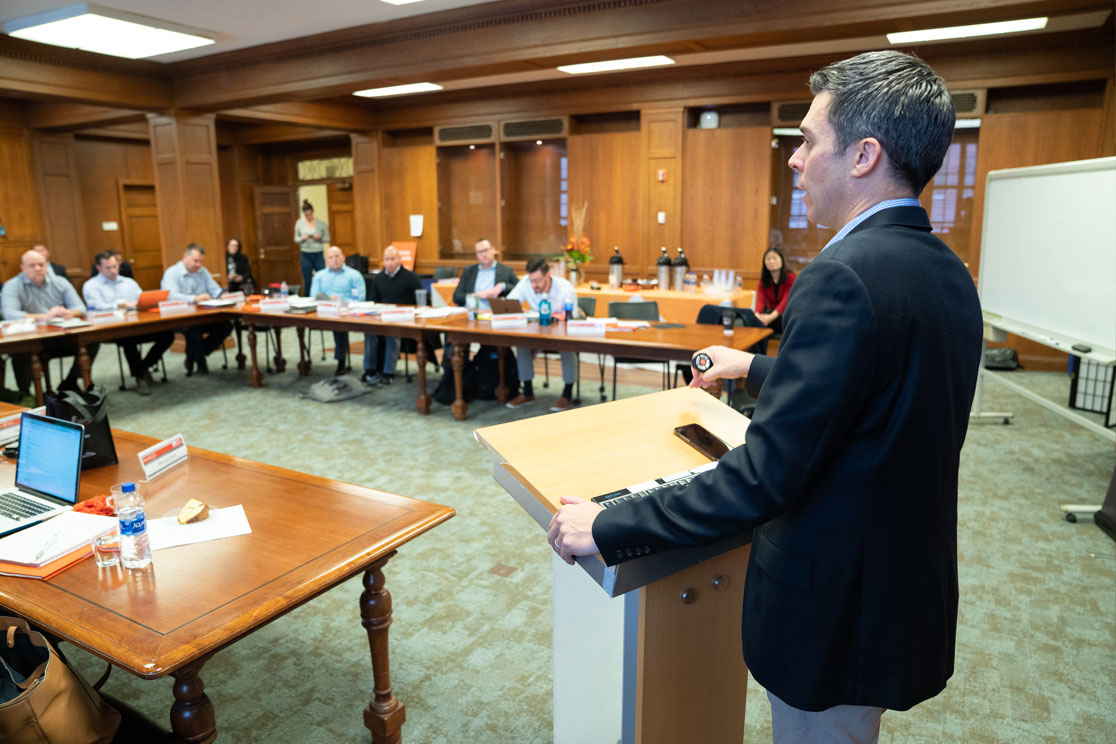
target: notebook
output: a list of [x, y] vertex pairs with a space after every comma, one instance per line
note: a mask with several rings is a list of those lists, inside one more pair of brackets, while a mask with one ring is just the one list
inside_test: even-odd
[[169, 290], [147, 290], [142, 292], [138, 299], [137, 306], [137, 311], [143, 311], [157, 308], [160, 302], [168, 300], [169, 294]]
[[82, 425], [36, 414], [24, 413], [21, 420], [18, 455], [14, 487], [0, 492], [0, 536], [38, 523], [71, 509], [77, 501], [85, 430]]

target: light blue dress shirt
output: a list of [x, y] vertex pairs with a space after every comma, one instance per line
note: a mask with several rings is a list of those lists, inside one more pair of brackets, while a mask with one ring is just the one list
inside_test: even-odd
[[169, 291], [168, 299], [172, 301], [180, 301], [184, 300], [192, 304], [196, 295], [203, 293], [209, 294], [211, 298], [217, 298], [223, 292], [204, 266], [200, 268], [193, 274], [188, 273], [184, 264], [181, 260], [166, 270], [162, 278], [160, 288]]
[[[495, 260], [491, 267], [487, 269], [479, 266], [474, 287], [474, 293], [478, 293], [484, 290], [490, 289], [495, 286]], [[488, 300], [478, 298], [478, 308], [482, 310], [491, 310]]]
[[0, 296], [0, 306], [5, 320], [18, 320], [26, 314], [40, 314], [48, 312], [52, 307], [61, 306], [71, 310], [85, 311], [86, 307], [70, 282], [49, 272], [45, 276], [42, 285], [36, 286], [21, 272], [4, 283]]
[[135, 280], [128, 277], [118, 276], [115, 281], [110, 281], [99, 273], [85, 282], [82, 289], [83, 296], [88, 307], [93, 311], [115, 310], [118, 301], [123, 300], [130, 303], [137, 301], [142, 293], [141, 288]]
[[344, 264], [339, 271], [334, 271], [328, 268], [316, 272], [311, 282], [310, 297], [316, 297], [320, 294], [331, 296], [336, 295], [345, 300], [351, 300], [353, 288], [357, 291], [357, 299], [362, 302], [366, 297], [366, 289], [364, 279], [360, 272]]
[[886, 200], [878, 203], [856, 216], [838, 231], [822, 250], [838, 242], [848, 235], [852, 230], [868, 218], [882, 210], [895, 207], [922, 207], [921, 202], [916, 198], [900, 198]]

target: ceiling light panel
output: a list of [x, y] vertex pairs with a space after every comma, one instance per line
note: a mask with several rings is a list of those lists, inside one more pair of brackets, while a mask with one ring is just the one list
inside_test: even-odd
[[409, 84], [369, 89], [354, 92], [353, 95], [363, 97], [384, 97], [401, 95], [424, 92], [437, 91], [443, 89], [441, 85], [427, 82]]
[[674, 59], [661, 55], [640, 57], [560, 66], [556, 68], [562, 72], [570, 74], [582, 74], [661, 66], [674, 64]]
[[961, 26], [892, 33], [887, 34], [888, 41], [892, 44], [905, 44], [963, 38], [1041, 30], [1046, 27], [1049, 18], [1043, 17]]

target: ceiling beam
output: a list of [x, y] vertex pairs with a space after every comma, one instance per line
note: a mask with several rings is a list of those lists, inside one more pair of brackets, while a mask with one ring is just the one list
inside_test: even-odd
[[247, 122], [278, 122], [314, 128], [363, 132], [375, 129], [378, 125], [375, 115], [370, 111], [353, 106], [323, 102], [282, 102], [252, 107], [244, 107], [221, 110], [219, 115], [222, 120]]
[[65, 131], [137, 121], [146, 121], [146, 112], [134, 109], [126, 109], [75, 103], [55, 102], [31, 102], [28, 108], [28, 126], [35, 129]]
[[252, 145], [337, 138], [343, 138], [347, 141], [349, 133], [345, 131], [320, 129], [279, 124], [262, 125], [246, 127], [229, 132], [227, 137], [222, 137], [220, 141], [224, 143], [240, 145]]

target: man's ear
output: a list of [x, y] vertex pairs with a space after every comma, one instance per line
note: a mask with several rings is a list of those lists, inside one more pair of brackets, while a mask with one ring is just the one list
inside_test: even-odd
[[881, 145], [876, 138], [869, 137], [861, 140], [852, 147], [855, 157], [852, 167], [851, 174], [854, 178], [862, 178], [869, 175], [882, 165], [885, 156]]

